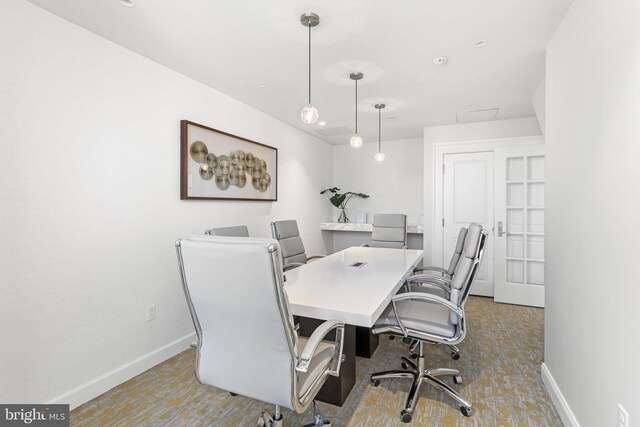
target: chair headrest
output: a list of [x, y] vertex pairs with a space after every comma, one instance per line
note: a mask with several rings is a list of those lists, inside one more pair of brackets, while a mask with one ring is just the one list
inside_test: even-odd
[[455, 251], [458, 255], [462, 254], [464, 246], [465, 238], [467, 234], [468, 231], [466, 227], [464, 227], [460, 229], [456, 243]]
[[482, 231], [482, 227], [475, 223], [469, 225], [466, 237], [464, 243], [464, 256], [467, 258], [474, 258], [476, 255]]
[[282, 221], [276, 221], [272, 223], [275, 232], [275, 236], [278, 240], [296, 236], [300, 235], [296, 220], [284, 220]]
[[245, 237], [249, 237], [248, 229], [246, 225], [237, 226], [221, 227], [211, 229], [206, 231], [205, 234], [216, 236], [222, 236]]
[[401, 228], [406, 228], [406, 215], [402, 214], [375, 214], [374, 216], [373, 225], [376, 227]]
[[267, 238], [224, 236], [202, 235], [193, 235], [186, 239], [192, 241], [205, 242], [209, 242], [221, 244], [237, 244], [262, 245], [267, 247], [273, 244], [279, 249], [279, 244], [276, 240]]

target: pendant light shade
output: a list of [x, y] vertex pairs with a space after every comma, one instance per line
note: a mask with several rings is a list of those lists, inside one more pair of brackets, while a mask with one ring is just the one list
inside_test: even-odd
[[317, 110], [313, 105], [309, 104], [305, 106], [304, 106], [301, 111], [301, 118], [303, 123], [309, 124], [313, 124], [317, 122], [319, 116]]
[[351, 147], [358, 148], [362, 146], [363, 142], [362, 138], [358, 133], [358, 80], [363, 79], [363, 74], [359, 72], [355, 72], [350, 74], [350, 79], [355, 80], [355, 134], [351, 137], [350, 142]]
[[319, 117], [317, 109], [311, 104], [311, 28], [318, 25], [320, 21], [319, 15], [310, 12], [302, 15], [301, 14], [300, 21], [303, 26], [308, 27], [308, 100], [308, 104], [303, 107], [301, 111], [301, 119], [303, 123], [310, 124], [316, 123]]
[[378, 127], [378, 139], [379, 147], [378, 151], [375, 156], [375, 160], [379, 162], [381, 162], [385, 160], [385, 154], [382, 152], [381, 147], [381, 111], [384, 107], [385, 109], [385, 104], [376, 104], [374, 108], [378, 109], [379, 114]]
[[362, 138], [357, 134], [355, 134], [351, 137], [350, 142], [351, 147], [356, 148], [358, 148], [362, 146], [363, 142]]

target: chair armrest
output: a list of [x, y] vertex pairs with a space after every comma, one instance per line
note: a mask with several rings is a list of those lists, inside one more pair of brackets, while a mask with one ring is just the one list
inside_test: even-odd
[[306, 259], [308, 260], [316, 259], [323, 258], [327, 255], [314, 255], [309, 257]]
[[395, 316], [399, 326], [403, 332], [404, 336], [407, 336], [407, 331], [398, 315], [396, 304], [401, 301], [407, 300], [430, 301], [444, 306], [455, 313], [461, 318], [464, 318], [464, 311], [448, 300], [436, 295], [419, 292], [407, 292], [409, 293], [396, 294], [391, 300]]
[[291, 263], [285, 264], [283, 267], [283, 271], [287, 271], [290, 269], [295, 268], [306, 264], [298, 262], [293, 262]]
[[418, 267], [413, 270], [414, 274], [415, 273], [423, 271], [435, 271], [440, 273], [444, 276], [449, 276], [448, 270], [445, 269], [441, 267], [432, 266], [429, 266], [425, 267]]
[[448, 290], [451, 285], [451, 280], [446, 278], [442, 277], [427, 275], [413, 275], [408, 277], [404, 280], [408, 282], [425, 283], [440, 285], [446, 286]]
[[336, 330], [334, 364], [330, 372], [331, 375], [338, 376], [341, 363], [343, 346], [344, 332], [345, 323], [335, 320], [328, 320], [320, 325], [309, 338], [302, 353], [299, 357], [299, 361], [295, 369], [299, 372], [307, 373], [311, 361], [320, 343], [321, 343], [328, 333], [335, 329]]

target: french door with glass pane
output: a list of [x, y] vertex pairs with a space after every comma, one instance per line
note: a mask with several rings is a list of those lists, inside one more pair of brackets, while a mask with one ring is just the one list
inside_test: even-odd
[[495, 277], [494, 298], [498, 302], [544, 307], [544, 266], [545, 260], [544, 249], [545, 237], [544, 220], [545, 214], [544, 191], [545, 187], [544, 172], [545, 157], [543, 144], [495, 149], [495, 227], [494, 231], [495, 255]]

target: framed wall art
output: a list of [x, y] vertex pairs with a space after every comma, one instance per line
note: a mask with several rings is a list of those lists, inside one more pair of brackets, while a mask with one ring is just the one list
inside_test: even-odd
[[181, 120], [181, 199], [277, 201], [277, 149], [273, 147], [253, 141], [186, 120]]

